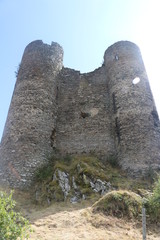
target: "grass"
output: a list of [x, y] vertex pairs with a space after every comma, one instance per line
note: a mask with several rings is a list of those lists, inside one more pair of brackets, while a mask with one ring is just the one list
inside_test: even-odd
[[107, 215], [110, 215], [118, 217], [137, 218], [139, 218], [140, 215], [142, 210], [142, 198], [138, 195], [136, 193], [124, 190], [119, 190], [117, 191], [112, 191], [108, 193], [95, 203], [92, 208], [93, 208], [93, 212], [101, 212]]
[[[35, 175], [35, 182], [34, 180], [35, 191], [38, 191], [39, 196], [38, 201], [41, 199], [40, 204], [44, 202], [60, 201], [64, 201], [64, 195], [59, 185], [57, 170], [64, 172], [69, 174], [69, 182], [71, 189], [68, 195], [68, 199], [74, 195], [75, 195], [75, 189], [73, 189], [73, 181], [72, 183], [73, 176], [75, 182], [78, 187], [76, 191], [78, 191], [80, 196], [85, 195], [86, 199], [96, 199], [101, 196], [93, 191], [90, 184], [90, 181], [95, 182], [97, 178], [103, 181], [111, 183], [111, 189], [133, 191], [137, 193], [139, 192], [139, 189], [146, 189], [151, 188], [151, 183], [143, 179], [138, 179], [129, 178], [118, 166], [114, 157], [110, 156], [108, 158], [108, 162], [104, 164], [102, 161], [92, 154], [93, 155], [77, 155], [73, 156], [67, 155], [63, 157], [58, 154], [51, 157], [48, 164], [43, 166], [39, 168]], [[55, 173], [57, 176], [57, 180], [52, 180]]]

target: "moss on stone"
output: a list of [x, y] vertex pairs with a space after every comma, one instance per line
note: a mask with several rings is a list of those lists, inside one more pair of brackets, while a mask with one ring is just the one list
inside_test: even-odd
[[[64, 201], [64, 194], [61, 187], [59, 185], [58, 175], [58, 171], [64, 172], [68, 177], [68, 182], [71, 188], [67, 194], [67, 198], [76, 194], [82, 197], [84, 194], [87, 199], [93, 198], [97, 195], [100, 196], [101, 192], [97, 193], [92, 185], [96, 184], [97, 180], [102, 181], [105, 183], [109, 183], [109, 187], [107, 191], [115, 189], [119, 190], [120, 189], [131, 190], [138, 193], [138, 189], [145, 189], [149, 186], [146, 180], [145, 181], [141, 180], [134, 179], [127, 177], [125, 173], [118, 167], [113, 166], [108, 163], [105, 164], [99, 159], [95, 156], [91, 155], [82, 155], [70, 156], [68, 155], [63, 157], [61, 156], [54, 156], [49, 160], [49, 164], [40, 168], [37, 173], [35, 178], [36, 188], [41, 193], [42, 199], [48, 198], [52, 201]], [[74, 179], [74, 185], [73, 182], [73, 177]]]

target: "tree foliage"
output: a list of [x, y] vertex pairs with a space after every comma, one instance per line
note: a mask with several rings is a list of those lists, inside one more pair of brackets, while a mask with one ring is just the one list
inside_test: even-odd
[[28, 239], [30, 230], [29, 222], [19, 213], [16, 212], [15, 209], [16, 202], [12, 199], [12, 196], [13, 192], [11, 192], [9, 196], [4, 192], [0, 191], [0, 239], [3, 240], [15, 240], [20, 239], [20, 240], [24, 239]]

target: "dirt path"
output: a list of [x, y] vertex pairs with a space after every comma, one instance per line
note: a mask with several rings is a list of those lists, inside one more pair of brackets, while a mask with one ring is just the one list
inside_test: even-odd
[[[90, 208], [77, 209], [77, 206], [72, 206], [66, 207], [66, 211], [64, 206], [59, 206], [56, 204], [42, 211], [36, 211], [31, 212], [28, 216], [32, 223], [32, 227], [34, 231], [31, 235], [30, 240], [35, 240], [33, 239], [42, 240], [78, 240], [82, 239], [89, 240], [115, 240], [119, 239], [124, 240], [135, 240], [142, 239], [141, 226], [140, 224], [129, 222], [119, 219], [98, 214], [93, 214]], [[156, 229], [153, 233], [149, 231], [147, 236], [147, 240], [156, 240], [160, 239], [160, 232]]]

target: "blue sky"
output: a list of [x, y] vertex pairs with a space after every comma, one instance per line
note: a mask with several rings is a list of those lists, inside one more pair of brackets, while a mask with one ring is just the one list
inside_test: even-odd
[[0, 139], [2, 134], [15, 83], [15, 72], [21, 60], [24, 49], [28, 43], [34, 40], [40, 39], [49, 44], [53, 41], [58, 43], [64, 48], [64, 66], [76, 69], [82, 72], [88, 72], [93, 70], [101, 65], [103, 61], [103, 56], [106, 49], [112, 44], [121, 40], [128, 40], [136, 43], [140, 47], [156, 103], [158, 111], [160, 112], [159, 90], [160, 86], [159, 60], [160, 52], [160, 0], [0, 0], [0, 29], [1, 33], [0, 42]]

